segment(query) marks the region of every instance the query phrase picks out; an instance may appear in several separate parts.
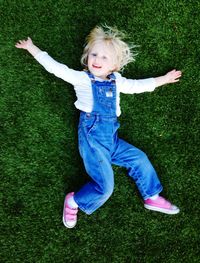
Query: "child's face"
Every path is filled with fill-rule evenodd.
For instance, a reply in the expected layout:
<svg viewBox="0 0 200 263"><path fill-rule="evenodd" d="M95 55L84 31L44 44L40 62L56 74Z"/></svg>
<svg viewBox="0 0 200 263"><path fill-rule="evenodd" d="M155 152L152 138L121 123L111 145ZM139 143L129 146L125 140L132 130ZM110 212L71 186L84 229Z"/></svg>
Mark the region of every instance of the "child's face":
<svg viewBox="0 0 200 263"><path fill-rule="evenodd" d="M111 46L106 43L102 41L94 44L90 51L88 55L88 68L89 70L94 76L99 77L103 79L106 79L109 74L114 71L116 67L114 58L115 56L115 54Z"/></svg>

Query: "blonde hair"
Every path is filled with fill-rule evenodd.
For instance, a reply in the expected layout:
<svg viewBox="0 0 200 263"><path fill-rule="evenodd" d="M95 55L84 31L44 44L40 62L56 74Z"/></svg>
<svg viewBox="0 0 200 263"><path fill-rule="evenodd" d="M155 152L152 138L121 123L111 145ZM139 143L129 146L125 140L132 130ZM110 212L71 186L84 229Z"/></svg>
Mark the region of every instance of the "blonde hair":
<svg viewBox="0 0 200 263"><path fill-rule="evenodd" d="M124 40L126 37L125 33L121 31L114 27L110 27L106 25L102 26L96 26L90 33L87 37L86 40L86 45L85 45L81 59L81 64L86 67L87 67L88 56L91 49L95 43L103 41L108 44L112 47L116 55L115 59L116 61L117 66L116 71L122 70L127 64L133 61L135 61L135 56L137 55L132 49L136 47L135 45L131 44L127 44Z"/></svg>

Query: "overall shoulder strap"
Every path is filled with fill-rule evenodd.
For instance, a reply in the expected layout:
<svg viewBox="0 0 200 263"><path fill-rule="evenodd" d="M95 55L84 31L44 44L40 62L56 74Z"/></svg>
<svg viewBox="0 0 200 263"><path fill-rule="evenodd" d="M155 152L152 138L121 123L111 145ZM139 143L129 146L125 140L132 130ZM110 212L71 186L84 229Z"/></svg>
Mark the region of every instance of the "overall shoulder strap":
<svg viewBox="0 0 200 263"><path fill-rule="evenodd" d="M115 84L116 76L115 77L114 73L110 73L112 74L108 75L108 77L111 81L111 83Z"/></svg>
<svg viewBox="0 0 200 263"><path fill-rule="evenodd" d="M108 75L108 78L112 80L115 80L116 79L116 75L115 77L114 73L110 73L112 74Z"/></svg>
<svg viewBox="0 0 200 263"><path fill-rule="evenodd" d="M85 73L88 75L91 80L91 81L95 81L95 77L94 76L90 71L86 70L85 69Z"/></svg>

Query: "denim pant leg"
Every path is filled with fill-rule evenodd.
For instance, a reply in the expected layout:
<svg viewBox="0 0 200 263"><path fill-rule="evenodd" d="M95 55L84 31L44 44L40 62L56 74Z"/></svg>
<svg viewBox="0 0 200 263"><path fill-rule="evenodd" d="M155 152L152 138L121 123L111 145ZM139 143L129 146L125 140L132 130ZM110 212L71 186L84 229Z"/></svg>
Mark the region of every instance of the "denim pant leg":
<svg viewBox="0 0 200 263"><path fill-rule="evenodd" d="M82 156L85 168L88 174L92 180L86 184L76 193L75 192L74 198L80 209L87 214L91 214L92 213L105 203L112 193L114 188L114 177L113 170L111 164L111 160L109 152L105 149L96 143L95 142L92 137L88 136L81 128L80 130L81 136L81 141L79 144L79 148L81 156Z"/></svg>
<svg viewBox="0 0 200 263"><path fill-rule="evenodd" d="M112 157L112 163L116 165L122 166L127 168L129 176L133 178L143 199L145 200L152 196L161 192L163 188L159 180L155 170L149 160L145 153L128 143L121 139L117 138L116 137L115 145Z"/></svg>

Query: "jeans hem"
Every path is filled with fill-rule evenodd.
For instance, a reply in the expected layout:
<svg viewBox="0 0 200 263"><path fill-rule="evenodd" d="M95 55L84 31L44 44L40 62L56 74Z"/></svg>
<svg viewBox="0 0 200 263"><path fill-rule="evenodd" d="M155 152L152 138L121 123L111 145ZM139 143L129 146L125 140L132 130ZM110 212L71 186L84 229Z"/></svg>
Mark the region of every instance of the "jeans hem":
<svg viewBox="0 0 200 263"><path fill-rule="evenodd" d="M162 185L160 188L150 195L143 197L144 200L146 200L151 197L155 195L160 193L160 191L161 193L163 189Z"/></svg>
<svg viewBox="0 0 200 263"><path fill-rule="evenodd" d="M78 206L78 207L80 210L88 215L92 214L93 212L94 211L89 211L85 208L83 206L79 205L79 203L76 199L74 195L74 199Z"/></svg>

